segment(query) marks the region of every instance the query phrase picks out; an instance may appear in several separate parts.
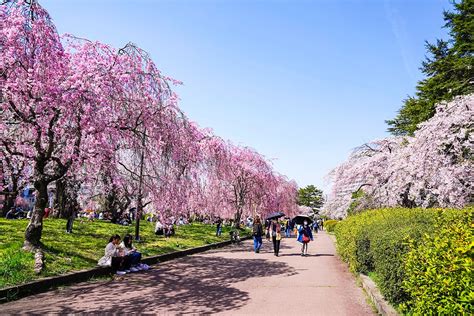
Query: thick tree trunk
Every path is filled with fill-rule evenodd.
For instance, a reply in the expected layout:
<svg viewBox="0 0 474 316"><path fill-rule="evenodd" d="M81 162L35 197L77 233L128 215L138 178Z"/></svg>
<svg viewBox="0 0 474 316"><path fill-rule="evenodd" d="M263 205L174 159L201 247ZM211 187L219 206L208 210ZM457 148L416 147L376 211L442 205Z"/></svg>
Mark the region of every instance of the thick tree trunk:
<svg viewBox="0 0 474 316"><path fill-rule="evenodd" d="M8 194L4 195L5 200L4 198L2 209L1 212L0 217L5 217L6 213L14 206L15 200L18 194L18 192L17 191L13 191Z"/></svg>
<svg viewBox="0 0 474 316"><path fill-rule="evenodd" d="M240 228L240 224L242 212L242 207L240 206L238 206L236 213L234 215L234 228L238 229Z"/></svg>
<svg viewBox="0 0 474 316"><path fill-rule="evenodd" d="M400 195L401 199L401 206L407 208L413 208L417 206L415 201L409 197L410 187L411 189L412 184L410 183L402 194Z"/></svg>
<svg viewBox="0 0 474 316"><path fill-rule="evenodd" d="M4 189L9 193L4 196L5 198L1 212L1 217L4 217L9 210L14 206L16 198L17 198L19 189L18 186L18 180L16 177L12 177L12 183L11 192L8 188Z"/></svg>
<svg viewBox="0 0 474 316"><path fill-rule="evenodd" d="M77 200L79 188L79 184L74 177L64 177L56 181L56 195L54 207L55 207L55 216L62 218L69 218L73 212L78 206L79 204Z"/></svg>
<svg viewBox="0 0 474 316"><path fill-rule="evenodd" d="M104 212L110 215L111 222L116 223L120 219L120 215L118 209L117 211L116 195L116 191L114 187L112 185L112 187L105 197L104 206Z"/></svg>
<svg viewBox="0 0 474 316"><path fill-rule="evenodd" d="M60 218L65 218L69 217L64 213L68 210L67 203L68 198L67 193L67 185L66 180L67 179L63 178L56 181L56 190L54 207L56 211L55 215Z"/></svg>
<svg viewBox="0 0 474 316"><path fill-rule="evenodd" d="M135 215L136 222L135 231L135 240L138 241L140 240L140 220L142 212L143 207L142 200L141 196L138 200L137 207Z"/></svg>
<svg viewBox="0 0 474 316"><path fill-rule="evenodd" d="M37 248L41 247L41 242L40 242L43 226L43 218L48 201L47 184L45 181L38 180L34 184L36 191L36 203L33 211L32 216L28 225L25 232L25 239L23 248L30 251Z"/></svg>

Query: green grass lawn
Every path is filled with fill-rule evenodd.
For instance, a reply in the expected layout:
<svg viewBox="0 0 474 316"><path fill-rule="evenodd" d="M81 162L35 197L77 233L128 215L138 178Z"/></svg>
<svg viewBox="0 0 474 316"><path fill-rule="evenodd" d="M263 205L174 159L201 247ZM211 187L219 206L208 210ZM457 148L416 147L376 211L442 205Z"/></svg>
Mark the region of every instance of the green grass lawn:
<svg viewBox="0 0 474 316"><path fill-rule="evenodd" d="M76 220L72 234L65 234L66 220L58 219L45 219L42 237L42 241L45 247L45 270L38 276L33 272L34 262L34 255L21 249L28 220L10 220L0 219L0 288L19 284L43 277L63 274L67 272L95 267L99 258L103 256L105 247L112 234L119 234L122 238L127 233L134 235L135 226L123 226L103 221L96 221L92 222ZM221 237L215 237L215 226L197 223L176 227L176 235L168 239L154 234L154 224L141 220L141 241L133 243L145 257L196 247L229 239L230 227L224 227ZM241 235L248 234L248 232L241 232Z"/></svg>

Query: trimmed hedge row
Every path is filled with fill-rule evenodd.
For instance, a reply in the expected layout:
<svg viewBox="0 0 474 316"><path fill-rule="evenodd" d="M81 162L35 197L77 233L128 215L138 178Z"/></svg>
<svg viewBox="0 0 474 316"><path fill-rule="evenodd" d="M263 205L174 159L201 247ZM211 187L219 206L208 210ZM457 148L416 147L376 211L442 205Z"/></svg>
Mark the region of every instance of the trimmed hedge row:
<svg viewBox="0 0 474 316"><path fill-rule="evenodd" d="M324 228L329 232L333 232L336 226L339 221L337 220L326 220L324 223Z"/></svg>
<svg viewBox="0 0 474 316"><path fill-rule="evenodd" d="M473 261L473 218L474 208L469 208L462 210L432 209L414 209L394 208L373 210L350 216L336 225L335 229L338 251L342 259L348 262L350 269L354 272L367 274L371 272L375 272L378 285L385 298L393 304L398 305L401 311L410 314L474 314L474 295L471 290L474 284Z"/></svg>

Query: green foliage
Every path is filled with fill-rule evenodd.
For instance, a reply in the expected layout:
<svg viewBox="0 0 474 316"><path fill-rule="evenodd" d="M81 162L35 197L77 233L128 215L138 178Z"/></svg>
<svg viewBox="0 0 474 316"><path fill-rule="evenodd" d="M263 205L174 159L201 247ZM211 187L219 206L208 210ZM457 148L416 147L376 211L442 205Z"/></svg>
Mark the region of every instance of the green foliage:
<svg viewBox="0 0 474 316"><path fill-rule="evenodd" d="M35 274L33 268L34 270L34 254L17 249L21 248L21 244L16 244L15 247L8 249L1 254L0 259L0 288L15 284L23 283L33 278Z"/></svg>
<svg viewBox="0 0 474 316"><path fill-rule="evenodd" d="M425 308L421 314L438 313L439 305L435 305L432 300L427 300L418 297L420 290L427 296L437 294L436 299L444 302L473 300L470 288L472 284L472 231L468 232L468 224L472 219L473 209L459 210L425 209L411 209L395 208L368 211L352 216L338 223L335 229L338 251L342 259L349 263L349 267L353 272L377 275L376 282L385 298L395 305L404 303L406 312L416 311L421 306ZM440 286L447 282L445 278L452 281L451 285L456 284L452 291L443 291L441 287L429 288L436 284ZM460 271L464 271L456 277L446 274L446 278L438 276L444 271ZM468 214L470 221L464 218L462 228L459 228L459 214ZM428 259L431 255L430 250L435 249L435 242L440 250L439 257L434 256ZM453 227L457 227L463 234L470 234L469 238L463 235L456 234ZM422 290L417 286L424 281L426 285ZM424 267L427 261L431 260L432 267ZM458 266L460 270L452 270L454 266ZM471 245L464 242L470 240ZM451 312L456 309L449 307ZM424 275L419 270L426 271ZM470 279L466 280L469 275L470 271ZM427 244L427 240L433 241Z"/></svg>
<svg viewBox="0 0 474 316"><path fill-rule="evenodd" d="M372 224L378 214L374 211L369 211L357 215L353 215L340 222L335 228L335 232L337 240L337 249L340 256L343 260L349 263L349 267L352 272L358 272L366 269L358 263L356 254L357 252L358 240L363 240L364 229Z"/></svg>
<svg viewBox="0 0 474 316"><path fill-rule="evenodd" d="M318 213L320 209L324 202L322 189L321 190L317 188L313 185L309 185L304 188L300 188L298 192L298 204L301 205L311 207L313 210L313 212Z"/></svg>
<svg viewBox="0 0 474 316"><path fill-rule="evenodd" d="M392 210L386 215L384 219L373 224L367 233L370 244L370 252L373 260L372 267L367 266L367 271L375 270L381 281L380 286L380 290L389 301L396 304L400 303L407 299L407 295L402 286L402 282L405 277L404 261L406 253L410 250L407 244L407 239L419 240L424 232L429 232L434 225L433 216L436 210L415 209L403 209L399 210Z"/></svg>
<svg viewBox="0 0 474 316"><path fill-rule="evenodd" d="M419 315L435 314L446 315L472 315L474 311L474 294L472 290L474 285L473 260L474 256L473 211L451 212L437 218L435 229L436 234L425 234L420 243L410 240L409 246L412 250L406 255L405 270L407 276L403 282L403 286L409 295L409 299L403 305L402 310Z"/></svg>
<svg viewBox="0 0 474 316"><path fill-rule="evenodd" d="M339 221L337 220L326 220L324 223L324 228L329 232L334 232L334 230L336 226Z"/></svg>
<svg viewBox="0 0 474 316"><path fill-rule="evenodd" d="M74 222L73 234L65 234L66 220L49 218L44 220L44 224L42 240L45 252L45 268L39 277L33 273L34 258L32 254L21 251L21 247L24 239L24 234L28 220L10 220L0 219L0 283L0 287L19 284L41 277L57 275L72 271L95 267L99 258L103 255L105 246L112 234L118 234L123 237L127 232L133 235L135 226L123 226L104 221L97 221L91 222L78 219ZM144 257L196 247L228 239L230 227L224 225L221 237L215 237L215 226L196 223L190 225L178 226L176 230L176 235L168 239L156 236L154 232L154 224L143 220L140 225L141 241L135 244ZM248 230L240 232L241 237L249 234Z"/></svg>
<svg viewBox="0 0 474 316"><path fill-rule="evenodd" d="M415 97L410 97L406 99L396 118L388 121L389 131L395 135L412 135L417 128L418 124L425 121L433 116L435 112L435 105L440 102L449 100L458 95L470 94L474 92L474 45L473 39L474 35L474 0L463 0L458 3L454 3L454 12L444 12L445 27L449 29L450 37L449 41L439 40L435 44L425 43L429 56L422 64L421 70L427 76L417 84Z"/></svg>

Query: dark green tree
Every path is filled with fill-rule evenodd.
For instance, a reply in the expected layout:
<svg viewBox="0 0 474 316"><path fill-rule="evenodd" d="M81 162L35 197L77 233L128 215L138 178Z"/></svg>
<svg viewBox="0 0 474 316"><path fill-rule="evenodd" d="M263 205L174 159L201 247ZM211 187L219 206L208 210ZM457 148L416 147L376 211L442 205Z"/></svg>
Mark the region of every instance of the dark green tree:
<svg viewBox="0 0 474 316"><path fill-rule="evenodd" d="M313 185L309 185L307 186L299 189L298 192L298 205L301 205L311 207L313 211L316 215L319 211L324 202L322 189L321 190L317 188Z"/></svg>
<svg viewBox="0 0 474 316"><path fill-rule="evenodd" d="M459 2L453 1L454 11L444 11L445 27L449 29L450 38L446 41L440 39L434 44L426 42L428 56L420 68L426 78L418 82L415 95L407 98L397 116L392 120L387 121L389 132L395 135L412 135L416 130L418 124L427 120L435 114L435 105L440 102L450 100L455 96L469 94L474 92L474 45L473 41L474 33L474 0L463 0Z"/></svg>

